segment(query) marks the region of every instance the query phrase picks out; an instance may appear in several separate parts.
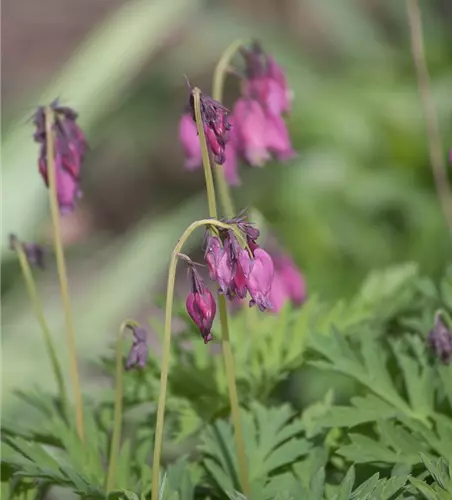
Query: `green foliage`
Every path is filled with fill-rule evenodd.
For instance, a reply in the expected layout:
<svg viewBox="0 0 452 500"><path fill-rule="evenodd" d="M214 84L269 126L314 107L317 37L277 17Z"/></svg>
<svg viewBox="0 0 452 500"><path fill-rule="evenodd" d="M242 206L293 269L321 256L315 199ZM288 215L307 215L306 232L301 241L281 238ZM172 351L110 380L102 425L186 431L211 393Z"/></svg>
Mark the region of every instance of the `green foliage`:
<svg viewBox="0 0 452 500"><path fill-rule="evenodd" d="M314 297L298 310L287 307L280 315L256 315L245 308L232 317L231 328L243 407L242 418L251 485L250 499L269 500L367 500L424 498L438 500L451 499L452 413L451 366L441 365L427 351L425 337L432 326L434 311L440 307L450 312L452 275L449 270L437 285L419 274L416 266L408 265L371 274L355 297L346 302L329 305ZM192 500L200 498L226 498L242 500L232 426L227 417L229 413L221 356L195 340L189 345L186 341L196 333L185 317L186 329L173 339L173 357L170 371L164 453L165 466L160 485L161 500ZM26 491L40 498L52 487L63 487L85 498L105 498L105 470L111 438L114 395L109 389L92 401L86 414L87 436L85 448L78 442L72 421L67 423L56 400L40 391L18 394L36 415L33 426L2 421L2 490L7 498L20 498ZM124 374L123 440L116 476L116 489L107 498L141 500L149 498L152 473L153 422L159 386L160 357L153 352L147 369ZM329 390L311 405L298 411L276 397L278 384L307 364L330 374ZM354 381L355 390L347 402L336 405L337 390L334 373L340 373ZM109 355L99 364L106 373L113 374L114 361ZM181 306L175 309L182 319Z"/></svg>

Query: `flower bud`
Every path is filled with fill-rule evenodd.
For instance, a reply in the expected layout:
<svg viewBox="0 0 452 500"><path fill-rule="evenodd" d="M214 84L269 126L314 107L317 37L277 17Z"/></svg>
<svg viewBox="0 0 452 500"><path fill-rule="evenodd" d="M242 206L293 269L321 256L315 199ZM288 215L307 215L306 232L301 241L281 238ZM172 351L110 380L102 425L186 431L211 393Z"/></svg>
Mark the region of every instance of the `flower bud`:
<svg viewBox="0 0 452 500"><path fill-rule="evenodd" d="M44 248L38 244L32 243L24 243L19 240L14 234L11 234L9 238L10 246L11 250L16 250L19 245L22 248L29 263L32 267L36 267L41 269L45 269L45 255Z"/></svg>
<svg viewBox="0 0 452 500"><path fill-rule="evenodd" d="M199 329L205 344L212 340L211 330L216 311L216 304L213 296L210 291L206 288L204 283L197 270L191 264L190 268L191 276L191 282L192 289L186 300L186 305L187 311L190 316Z"/></svg>
<svg viewBox="0 0 452 500"><path fill-rule="evenodd" d="M128 327L132 330L133 336L133 343L128 355L125 367L127 371L135 367L144 368L147 362L148 354L148 335L146 329L139 327L132 327Z"/></svg>
<svg viewBox="0 0 452 500"><path fill-rule="evenodd" d="M452 333L438 314L435 321L434 327L429 334L427 342L429 346L437 357L445 364L450 364L452 357Z"/></svg>

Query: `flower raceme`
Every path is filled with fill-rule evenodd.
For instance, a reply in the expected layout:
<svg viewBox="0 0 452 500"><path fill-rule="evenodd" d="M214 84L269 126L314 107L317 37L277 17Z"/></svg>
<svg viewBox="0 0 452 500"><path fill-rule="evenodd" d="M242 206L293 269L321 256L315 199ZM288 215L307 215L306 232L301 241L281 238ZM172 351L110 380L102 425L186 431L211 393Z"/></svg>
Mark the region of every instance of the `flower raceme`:
<svg viewBox="0 0 452 500"><path fill-rule="evenodd" d="M52 124L52 131L54 135L54 143L55 147L54 156L57 197L60 213L64 215L74 210L76 199L81 197L81 191L79 186L81 165L83 161L88 147L84 134L76 122L78 114L69 107L60 106L57 100L49 105L53 112L54 120ZM38 162L39 170L47 187L48 183L47 146L45 108L40 106L34 116L34 123L36 130L33 136L35 141L41 145Z"/></svg>
<svg viewBox="0 0 452 500"><path fill-rule="evenodd" d="M239 51L244 60L245 66L241 97L234 104L231 116L221 104L206 96L201 99L204 128L208 145L215 158L215 162L224 166L226 179L230 185L239 185L238 167L240 158L250 165L261 167L273 157L280 161L287 161L296 155L291 143L290 137L282 115L289 112L292 94L288 87L284 72L274 59L263 51L260 45L256 43L249 49L243 48ZM184 114L181 118L179 126L179 137L185 153L186 159L184 166L188 171L201 167L201 152L195 126L188 123L189 114Z"/></svg>

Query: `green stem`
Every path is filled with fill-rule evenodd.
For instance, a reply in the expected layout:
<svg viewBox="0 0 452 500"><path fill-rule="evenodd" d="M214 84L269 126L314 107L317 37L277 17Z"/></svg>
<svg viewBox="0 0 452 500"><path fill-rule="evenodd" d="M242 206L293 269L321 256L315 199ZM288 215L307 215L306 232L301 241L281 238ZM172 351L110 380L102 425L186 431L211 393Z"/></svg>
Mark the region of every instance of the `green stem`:
<svg viewBox="0 0 452 500"><path fill-rule="evenodd" d="M82 395L80 390L79 377L77 365L75 337L70 302L68 281L60 227L60 216L57 195L56 177L54 153L55 153L54 142L54 134L52 129L53 119L53 111L50 107L46 107L45 114L46 139L47 157L47 167L49 186L49 198L53 229L54 233L54 241L58 273L64 310L67 335L67 340L69 351L69 367L72 380L75 401L76 423L77 432L82 442L84 442L84 421Z"/></svg>
<svg viewBox="0 0 452 500"><path fill-rule="evenodd" d="M170 359L170 352L172 325L172 311L176 271L178 259L178 255L181 251L183 246L193 231L202 226L213 226L225 229L233 229L234 227L224 223L211 219L204 219L192 223L185 231L179 240L172 253L169 267L167 288L164 335L160 384L155 431L155 438L153 460L152 500L157 500L159 491L159 474L163 434L164 418L168 375Z"/></svg>
<svg viewBox="0 0 452 500"><path fill-rule="evenodd" d="M435 104L431 89L430 80L425 54L422 27L422 19L421 12L418 0L406 0L407 15L411 38L411 47L414 64L416 70L418 86L426 124L430 162L438 197L450 232L452 233L452 191L449 184L439 129Z"/></svg>
<svg viewBox="0 0 452 500"><path fill-rule="evenodd" d="M210 217L217 219L217 210L215 196L215 191L208 149L202 121L200 97L201 92L198 88L194 88L193 91L194 105L196 124L201 147L206 186L208 202L209 212Z"/></svg>
<svg viewBox="0 0 452 500"><path fill-rule="evenodd" d="M230 45L223 53L215 69L213 78L212 97L217 101L222 103L224 90L224 86L231 60L239 49L246 43L246 40L237 40ZM222 209L227 218L232 218L236 213L228 184L226 180L223 166L215 164L215 174L216 184L218 188L220 201L222 206Z"/></svg>
<svg viewBox="0 0 452 500"><path fill-rule="evenodd" d="M243 432L240 415L239 403L235 378L235 368L229 334L227 309L225 296L218 294L218 298L219 312L222 336L222 348L226 372L230 403L235 432L234 434L238 460L240 481L244 495L249 498L250 490L247 461L245 449Z"/></svg>
<svg viewBox="0 0 452 500"><path fill-rule="evenodd" d="M243 492L246 496L250 493L245 448L243 434L240 417L239 405L237 393L235 370L229 335L226 301L224 295L217 294L220 313L220 318L222 338L222 350L224 359L233 424L235 430L234 434L238 458L240 478ZM203 126L200 108L200 90L195 88L193 92L196 123L201 144L202 152L203 165L206 181L207 193L209 201L209 215L215 219L217 215L215 197L215 193L212 176L210 159L209 155Z"/></svg>
<svg viewBox="0 0 452 500"><path fill-rule="evenodd" d="M30 300L33 306L36 317L41 327L44 337L45 343L57 384L60 398L64 414L67 418L69 415L69 408L66 390L62 373L51 334L44 314L43 309L29 263L25 252L21 244L17 243L14 247L17 253L19 261L26 285Z"/></svg>
<svg viewBox="0 0 452 500"><path fill-rule="evenodd" d="M122 414L123 388L123 339L126 328L140 327L138 323L132 320L127 320L121 324L118 338L116 344L116 369L115 398L114 423L111 447L109 465L106 486L107 494L113 490L115 486L115 479L117 471L117 459L119 455L120 440L121 436Z"/></svg>

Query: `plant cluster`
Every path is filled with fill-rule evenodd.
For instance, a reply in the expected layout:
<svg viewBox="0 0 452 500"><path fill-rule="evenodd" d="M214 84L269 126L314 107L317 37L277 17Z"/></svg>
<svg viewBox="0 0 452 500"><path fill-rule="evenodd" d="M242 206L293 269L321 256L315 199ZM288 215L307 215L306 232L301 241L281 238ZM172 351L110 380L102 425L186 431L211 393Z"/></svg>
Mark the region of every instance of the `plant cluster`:
<svg viewBox="0 0 452 500"><path fill-rule="evenodd" d="M331 305L312 295L307 297L302 275L288 254L270 238L261 238L264 224L257 226L248 219L255 211L237 213L228 187L239 183L239 163L261 168L271 157L284 162L295 156L284 119L289 110L292 95L281 66L256 43L237 42L227 49L216 68L212 98L189 84L188 111L181 117L179 133L188 169L204 168L209 216L192 223L181 236L170 257L164 325L152 324L162 340L162 354L148 351L148 331L132 319L121 324L114 354L99 361L100 368L115 380L114 388L94 400L82 399L64 251L61 240L60 217L73 210L80 195L80 171L87 149L86 138L77 124L77 113L56 101L36 111L34 139L40 144L39 170L48 189L54 231L55 253L65 316L74 404L73 411L31 268L44 266L42 247L11 237L11 246L17 254L58 385L58 397L40 391L18 394L36 413L35 426L28 428L12 422L2 422L2 493L8 498L43 498L57 486L88 499L193 499L197 498L264 499L452 499L452 392L450 388L452 345L452 268L438 285L422 276L412 263L372 275L352 301ZM287 380L305 366L330 374L329 390L309 406L298 410L280 395ZM231 112L221 103L225 78L230 72L241 80L241 95ZM204 263L195 262L181 251L193 231L204 228ZM173 296L178 261L188 266L190 286L184 308ZM198 268L206 265L215 294L209 289ZM341 394L340 376L350 379L351 394ZM172 336L174 316L184 323L183 333ZM132 344L127 354L124 342L131 331ZM222 357L209 347L219 340ZM195 328L204 341L196 339ZM218 310L219 326L214 322Z"/></svg>

